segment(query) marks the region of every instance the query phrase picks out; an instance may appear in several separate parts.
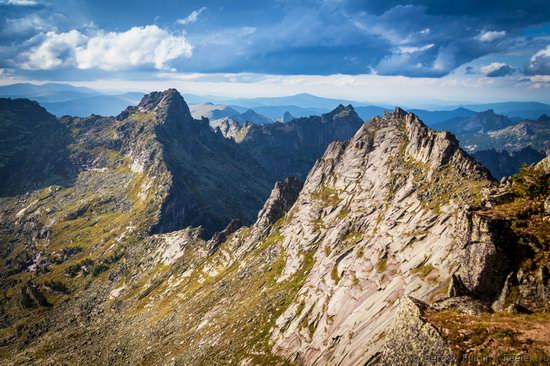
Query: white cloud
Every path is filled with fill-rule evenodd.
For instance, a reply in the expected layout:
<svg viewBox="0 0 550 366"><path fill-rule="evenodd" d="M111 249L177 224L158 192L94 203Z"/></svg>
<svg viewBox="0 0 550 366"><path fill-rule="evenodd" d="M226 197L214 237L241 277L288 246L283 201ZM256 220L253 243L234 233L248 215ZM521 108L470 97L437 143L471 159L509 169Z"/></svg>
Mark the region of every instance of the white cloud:
<svg viewBox="0 0 550 366"><path fill-rule="evenodd" d="M482 73L489 77L500 77L509 75L514 73L515 69L508 65L504 63L497 62L493 62L493 63L481 67L480 69Z"/></svg>
<svg viewBox="0 0 550 366"><path fill-rule="evenodd" d="M35 48L23 54L23 58L26 59L22 64L22 68L27 69L40 69L44 70L53 69L63 66L68 66L74 63L74 53L77 47L81 45L85 42L86 37L77 30L64 33L47 32L41 44Z"/></svg>
<svg viewBox="0 0 550 366"><path fill-rule="evenodd" d="M502 38L506 35L506 31L488 31L484 32L481 32L478 37L478 39L482 42L491 42L498 39Z"/></svg>
<svg viewBox="0 0 550 366"><path fill-rule="evenodd" d="M427 44L427 45L420 47L407 46L403 46L398 48L401 54L402 53L412 53L425 51L433 47L435 45L433 44Z"/></svg>
<svg viewBox="0 0 550 366"><path fill-rule="evenodd" d="M3 1L4 4L18 6L33 6L38 4L38 1L32 0L7 0Z"/></svg>
<svg viewBox="0 0 550 366"><path fill-rule="evenodd" d="M529 63L526 68L527 73L533 75L550 75L550 44L545 48L540 50L531 56Z"/></svg>
<svg viewBox="0 0 550 366"><path fill-rule="evenodd" d="M25 60L21 66L26 69L53 69L66 66L71 66L81 69L121 70L143 65L153 65L157 69L167 69L170 61L180 57L191 57L193 47L184 36L174 35L154 25L142 27L134 27L125 32L108 32L100 31L91 36L83 34L76 30L64 33L48 32L38 46L23 54Z"/></svg>
<svg viewBox="0 0 550 366"><path fill-rule="evenodd" d="M202 7L201 9L195 10L189 15L186 18L182 19L178 19L176 22L181 25L189 25L194 23L197 21L200 14L207 9L206 7Z"/></svg>
<svg viewBox="0 0 550 366"><path fill-rule="evenodd" d="M31 14L22 18L6 19L6 27L3 31L4 34L18 34L25 33L31 31L39 32L44 31L48 29L52 29L48 22L43 19L39 16L35 14Z"/></svg>
<svg viewBox="0 0 550 366"><path fill-rule="evenodd" d="M506 66L506 64L498 62L494 62L490 64L483 66L480 68L483 73L487 74L495 71L500 69L505 66Z"/></svg>

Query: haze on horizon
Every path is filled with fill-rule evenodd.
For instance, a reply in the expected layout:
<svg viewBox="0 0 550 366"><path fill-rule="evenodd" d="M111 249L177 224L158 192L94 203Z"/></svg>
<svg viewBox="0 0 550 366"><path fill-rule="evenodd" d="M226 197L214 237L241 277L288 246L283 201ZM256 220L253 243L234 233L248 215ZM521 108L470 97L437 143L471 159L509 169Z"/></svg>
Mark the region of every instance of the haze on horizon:
<svg viewBox="0 0 550 366"><path fill-rule="evenodd" d="M185 93L234 97L281 96L306 92L320 96L386 104L435 105L508 101L537 101L550 103L550 6L543 0L485 2L465 1L455 4L432 0L390 1L325 0L321 1L242 1L235 5L222 1L167 1L154 6L145 1L93 1L1 0L0 5L0 84L62 82L103 90L148 91L174 87Z"/></svg>

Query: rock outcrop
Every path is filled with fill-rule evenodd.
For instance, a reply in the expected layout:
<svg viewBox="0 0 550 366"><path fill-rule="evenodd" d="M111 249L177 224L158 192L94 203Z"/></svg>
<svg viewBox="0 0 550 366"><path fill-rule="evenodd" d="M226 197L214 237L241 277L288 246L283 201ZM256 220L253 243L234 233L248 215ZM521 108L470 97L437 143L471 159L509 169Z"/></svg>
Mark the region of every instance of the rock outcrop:
<svg viewBox="0 0 550 366"><path fill-rule="evenodd" d="M388 366L399 365L403 366L424 365L457 365L458 361L456 356L448 344L440 334L436 328L427 321L424 316L424 312L428 306L424 303L409 297L402 297L396 317L387 332L386 339L386 344L380 354L376 356L366 365L381 365Z"/></svg>
<svg viewBox="0 0 550 366"><path fill-rule="evenodd" d="M277 182L270 196L259 213L258 218L256 222L256 226L267 229L271 225L272 225L287 213L295 202L304 184L294 177L290 177L282 182Z"/></svg>

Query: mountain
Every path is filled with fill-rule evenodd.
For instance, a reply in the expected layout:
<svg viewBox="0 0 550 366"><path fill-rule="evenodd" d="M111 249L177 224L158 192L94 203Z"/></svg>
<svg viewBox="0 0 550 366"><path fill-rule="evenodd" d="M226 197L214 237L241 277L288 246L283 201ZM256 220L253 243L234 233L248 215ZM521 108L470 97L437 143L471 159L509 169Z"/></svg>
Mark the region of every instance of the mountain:
<svg viewBox="0 0 550 366"><path fill-rule="evenodd" d="M496 113L492 110L486 110L487 111L472 114L466 118L454 117L450 120L434 124L434 128L435 128L452 132L458 135L472 133L486 133L486 132L498 130L514 125L514 122L507 117Z"/></svg>
<svg viewBox="0 0 550 366"><path fill-rule="evenodd" d="M546 155L528 146L519 150L510 153L505 150L497 151L493 149L487 150L481 150L472 154L472 157L481 164L489 169L492 175L497 179L507 176L511 176L518 173L520 169L524 164L531 165L544 159Z"/></svg>
<svg viewBox="0 0 550 366"><path fill-rule="evenodd" d="M241 113L232 107L224 105L217 105L210 103L205 103L207 104L193 105L190 108L192 115L196 118L207 118L211 121L211 125L214 127L220 123L224 119L229 118L238 123L250 122L256 124L265 124L272 123L272 120L265 116L258 114L253 110L249 109Z"/></svg>
<svg viewBox="0 0 550 366"><path fill-rule="evenodd" d="M253 107L254 111L260 114L275 120L281 119L284 113L288 112L295 116L300 117L306 117L314 115L319 115L328 112L334 108L304 108L292 105L277 105L275 106L257 106ZM240 106L232 105L232 107L243 112L247 110L247 108Z"/></svg>
<svg viewBox="0 0 550 366"><path fill-rule="evenodd" d="M290 96L274 97L263 97L231 100L228 104L234 104L256 109L255 107L266 106L295 106L303 108L314 108L327 110L331 110L340 104L345 105L352 104L358 106L364 105L364 103L353 101L320 97L306 93L302 93Z"/></svg>
<svg viewBox="0 0 550 366"><path fill-rule="evenodd" d="M304 179L316 160L320 157L331 142L347 140L360 128L363 123L351 105L345 106L341 105L329 113L318 116L296 118L286 123L279 122L261 125L247 123L238 129L232 128L230 133L225 136L233 139L253 156L265 170L273 174L276 180L281 180L289 176L294 176Z"/></svg>
<svg viewBox="0 0 550 366"><path fill-rule="evenodd" d="M143 94L137 93L128 93L121 95L96 95L72 99L67 101L57 102L46 102L42 104L48 111L58 116L68 115L84 117L93 114L108 116L116 115L118 113L129 105L136 105L143 96Z"/></svg>
<svg viewBox="0 0 550 366"><path fill-rule="evenodd" d="M210 121L210 125L217 133L221 133L225 138L231 138L236 139L241 128L240 124L234 120L230 118L221 119L214 121Z"/></svg>
<svg viewBox="0 0 550 366"><path fill-rule="evenodd" d="M496 113L505 115L511 118L514 117L519 117L523 119L535 119L543 113L550 114L550 105L544 103L534 102L503 102L499 103L476 104L460 106L462 107L477 112L481 112L490 109L494 110Z"/></svg>
<svg viewBox="0 0 550 366"><path fill-rule="evenodd" d="M81 87L76 87L69 84L48 83L39 85L27 83L19 83L5 86L0 86L0 97L22 98L26 98L37 101L50 112L58 116L67 115L79 116L84 117L92 114L105 115L109 116L117 114L129 105L136 105L143 96L143 93L133 92L128 92L123 94L117 95L106 94L89 88Z"/></svg>
<svg viewBox="0 0 550 366"><path fill-rule="evenodd" d="M523 354L546 358L547 340L542 331L550 326L547 308L549 250L548 211L550 167L549 157L499 185L489 172L462 150L452 133L431 130L419 118L398 108L364 124L351 106L340 106L326 115L267 125L246 124L239 143L211 129L207 120L194 120L183 98L174 90L146 95L138 106L130 107L115 118L95 116L84 118L65 117L58 121L71 132L70 159L80 169L72 186L49 186L15 196L0 197L0 360L7 365L28 364L321 365L397 365L440 364L458 364L461 359ZM273 145L299 152L296 142L314 146L324 142L330 126L341 134L358 125L349 140L332 142L312 166L304 181L289 177L272 185L254 219L241 224L235 206L247 207L263 185L262 170L249 160L254 149L270 142L272 133L289 143ZM203 236L204 226L220 215L233 219L213 235Z"/></svg>
<svg viewBox="0 0 550 366"><path fill-rule="evenodd" d="M550 122L544 115L535 120L527 120L513 121L505 116L494 113L494 111L490 111L481 112L466 118L456 117L450 120L440 123L434 125L434 128L451 131L456 134L462 145L465 149L472 152L482 150L494 149L497 150L506 150L510 152L522 149L529 146L536 150L543 151L550 151Z"/></svg>
<svg viewBox="0 0 550 366"><path fill-rule="evenodd" d="M67 185L72 181L74 172L69 162L69 151L68 146L74 141L68 129L61 125L54 116L49 113L37 103L24 99L8 99L0 98L0 178L0 196L13 195L18 194L52 185Z"/></svg>
<svg viewBox="0 0 550 366"><path fill-rule="evenodd" d="M282 121L284 123L289 122L296 118L290 112L286 111L283 116Z"/></svg>
<svg viewBox="0 0 550 366"><path fill-rule="evenodd" d="M45 103L62 102L74 99L98 94L98 92L92 89L83 87L76 87L69 84L49 83L37 85L38 84L24 83L18 83L9 85L0 86L0 97L23 98L27 98L38 101L40 103Z"/></svg>
<svg viewBox="0 0 550 366"><path fill-rule="evenodd" d="M411 109L410 111L418 116L429 126L434 126L439 123L453 119L460 118L467 118L472 116L476 113L474 111L464 108L455 108L457 109L449 110L431 111L420 109Z"/></svg>
<svg viewBox="0 0 550 366"><path fill-rule="evenodd" d="M517 150L527 146L531 146L535 149L548 152L550 149L550 121L546 120L543 118L535 121L527 120L522 121L514 125L501 130L495 131L489 133L489 146L497 146L511 150Z"/></svg>
<svg viewBox="0 0 550 366"><path fill-rule="evenodd" d="M239 112L231 107L224 105L218 105L211 103L204 104L196 104L190 106L190 110L193 117L199 119L203 117L207 118L211 120L217 120L237 115Z"/></svg>
<svg viewBox="0 0 550 366"><path fill-rule="evenodd" d="M272 123L273 121L267 117L259 114L257 113L253 110L249 109L249 110L239 114L231 116L231 120L232 119L237 122L242 124L246 122L250 122L250 123L259 125L268 124Z"/></svg>

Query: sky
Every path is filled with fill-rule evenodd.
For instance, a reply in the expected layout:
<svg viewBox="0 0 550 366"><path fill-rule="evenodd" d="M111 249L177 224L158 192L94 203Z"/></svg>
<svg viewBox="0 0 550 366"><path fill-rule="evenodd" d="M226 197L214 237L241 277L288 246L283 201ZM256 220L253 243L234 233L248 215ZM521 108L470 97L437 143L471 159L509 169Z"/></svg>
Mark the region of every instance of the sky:
<svg viewBox="0 0 550 366"><path fill-rule="evenodd" d="M0 84L19 82L63 82L106 90L150 91L176 87L180 92L235 97L278 96L305 92L327 97L384 103L402 103L411 105L509 101L538 101L550 103L550 7L547 0L454 1L416 0L318 0L168 1L108 0L81 1L75 0L0 0Z"/></svg>

